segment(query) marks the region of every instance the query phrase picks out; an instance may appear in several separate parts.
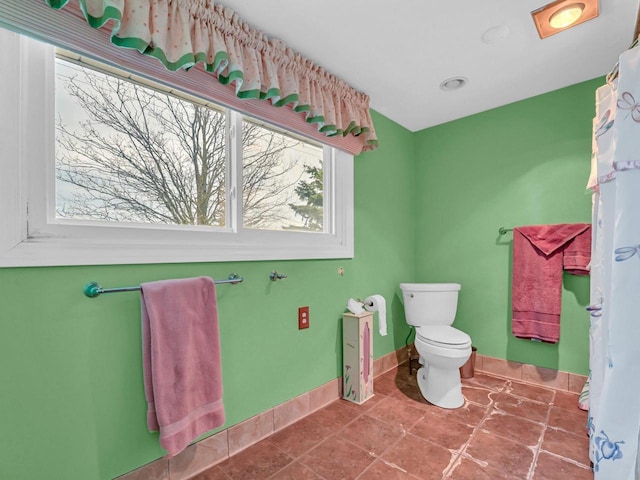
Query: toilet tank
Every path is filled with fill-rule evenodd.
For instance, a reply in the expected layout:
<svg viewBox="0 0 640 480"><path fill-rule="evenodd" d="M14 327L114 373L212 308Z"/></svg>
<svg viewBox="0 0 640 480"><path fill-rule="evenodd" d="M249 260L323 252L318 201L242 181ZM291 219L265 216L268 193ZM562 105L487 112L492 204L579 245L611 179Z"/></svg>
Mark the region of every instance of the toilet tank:
<svg viewBox="0 0 640 480"><path fill-rule="evenodd" d="M403 293L404 308L406 320L409 325L419 326L428 325L451 325L454 321L457 308L458 293L461 287L461 284L451 283L401 283L400 287Z"/></svg>

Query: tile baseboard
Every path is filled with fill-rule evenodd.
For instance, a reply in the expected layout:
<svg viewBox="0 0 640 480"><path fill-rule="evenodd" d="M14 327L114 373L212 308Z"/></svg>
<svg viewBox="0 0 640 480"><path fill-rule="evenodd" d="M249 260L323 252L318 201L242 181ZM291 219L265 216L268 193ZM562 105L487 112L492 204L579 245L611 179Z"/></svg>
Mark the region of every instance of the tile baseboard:
<svg viewBox="0 0 640 480"><path fill-rule="evenodd" d="M178 455L169 459L161 458L124 475L117 477L117 480L186 480L219 463L331 403L342 398L342 378L339 377L274 407L191 445ZM529 365L477 354L475 364L476 371L555 389L579 393L587 377L582 375ZM374 360L373 366L374 376L377 377L409 361L409 352L405 347Z"/></svg>
<svg viewBox="0 0 640 480"><path fill-rule="evenodd" d="M320 386L228 428L189 446L181 453L170 459L161 458L117 478L117 480L186 480L232 456L333 402L342 398L342 377L332 380ZM373 369L375 377L390 371L408 360L406 349L401 349L374 360Z"/></svg>
<svg viewBox="0 0 640 480"><path fill-rule="evenodd" d="M579 394L584 386L587 376L517 362L481 355L477 355L475 365L476 371L536 385Z"/></svg>

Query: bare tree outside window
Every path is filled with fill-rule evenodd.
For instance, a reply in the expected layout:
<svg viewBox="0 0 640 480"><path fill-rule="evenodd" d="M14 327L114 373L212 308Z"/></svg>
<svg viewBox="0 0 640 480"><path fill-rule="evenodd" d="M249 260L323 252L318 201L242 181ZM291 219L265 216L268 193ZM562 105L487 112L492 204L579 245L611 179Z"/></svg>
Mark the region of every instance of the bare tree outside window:
<svg viewBox="0 0 640 480"><path fill-rule="evenodd" d="M310 223L305 208L315 208L308 202L316 200L300 194L304 186L314 183L316 190L316 197L322 197L322 165L323 151L321 147L305 142L299 141L282 133L275 133L266 127L246 121L243 124L243 176L244 180L243 205L244 227L249 228L259 228L266 223L280 229L322 231L322 207L320 217ZM290 159L272 168L270 172L265 173L262 165L265 154L273 149L273 141L287 143L289 147L284 157ZM297 200L303 200L307 202L305 206L292 204ZM314 171L320 172L319 182L313 179ZM285 175L290 180L282 183L281 175Z"/></svg>
<svg viewBox="0 0 640 480"><path fill-rule="evenodd" d="M224 226L226 205L226 123L224 110L170 94L112 75L105 74L58 58L56 66L56 100L57 104L56 139L56 211L57 217L87 220L183 225ZM291 205L298 195L296 189L300 183L313 181L305 166L315 155L320 163L314 167L322 169L322 148L245 120L242 131L243 157L243 217L245 227L279 229L294 223L302 229L318 230L305 226L305 221Z"/></svg>

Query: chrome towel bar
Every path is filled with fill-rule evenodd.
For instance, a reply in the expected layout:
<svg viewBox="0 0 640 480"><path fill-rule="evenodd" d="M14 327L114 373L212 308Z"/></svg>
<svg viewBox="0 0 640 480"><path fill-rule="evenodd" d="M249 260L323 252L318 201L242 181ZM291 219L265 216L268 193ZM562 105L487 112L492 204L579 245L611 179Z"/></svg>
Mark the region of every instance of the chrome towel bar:
<svg viewBox="0 0 640 480"><path fill-rule="evenodd" d="M115 293L122 292L137 291L141 289L141 286L121 287L105 289L100 286L97 282L91 282L84 286L83 293L90 298L94 298L104 293ZM227 279L215 279L214 284L223 284L230 283L235 285L244 281L244 278L232 272Z"/></svg>

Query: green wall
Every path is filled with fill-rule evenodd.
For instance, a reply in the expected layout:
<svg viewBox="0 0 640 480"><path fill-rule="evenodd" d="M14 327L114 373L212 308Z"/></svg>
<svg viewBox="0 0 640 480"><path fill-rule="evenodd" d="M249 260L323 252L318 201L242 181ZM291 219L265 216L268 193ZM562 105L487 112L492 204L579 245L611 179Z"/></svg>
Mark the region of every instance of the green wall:
<svg viewBox="0 0 640 480"><path fill-rule="evenodd" d="M561 322L561 337L558 344L546 344L517 339L511 334L510 309L512 262L512 232L500 237L497 228L539 224L590 222L591 196L584 193L590 166L591 142L591 124L594 113L594 92L603 82L602 78L586 82L421 131L416 134L417 164L417 280L425 282L457 282L462 284L455 325L470 335L480 354L581 374L588 374L588 333L589 317L583 308L588 304L589 278L564 275Z"/></svg>
<svg viewBox="0 0 640 480"><path fill-rule="evenodd" d="M389 303L389 336L374 338L375 358L404 346L407 329L397 294L397 284L415 278L413 220L415 213L410 195L415 159L411 132L374 113L374 119L382 147L355 159L355 259L349 260L241 262L231 263L33 268L0 269L0 432L0 478L16 480L50 479L73 480L109 479L163 456L156 434L147 433L141 362L140 305L137 293L120 293L89 299L82 294L84 284L95 279L107 288L161 279L207 275L220 279L235 271L245 277L243 285L219 285L218 290L226 428L341 375L341 319L348 297L364 297L375 292L384 295ZM297 307L310 305L310 329L297 330ZM288 275L286 280L271 283L268 276L273 268ZM346 270L343 277L336 272L341 265Z"/></svg>
<svg viewBox="0 0 640 480"><path fill-rule="evenodd" d="M222 278L235 271L247 279L239 286L218 286L224 391L228 427L341 375L341 318L347 299L380 292L388 301L389 336L373 338L376 358L403 346L408 332L397 285L404 281L456 281L462 284L456 325L471 335L481 354L586 374L588 358L588 316L583 312L588 298L588 278L565 276L561 340L557 346L517 340L510 334L509 311L511 260L511 233L499 238L498 226L590 221L590 197L584 194L590 155L590 130L595 90L603 81L594 80L413 134L373 111L380 148L355 159L355 258L344 260L243 262L229 263L32 268L0 269L0 427L0 479L107 480L163 456L155 434L147 433L142 378L138 294L124 293L87 299L80 290L91 279L110 287L163 279L204 275ZM309 304L311 329L297 331L297 307ZM273 268L288 275L288 279L273 283L267 277ZM336 274L341 265L345 276Z"/></svg>

